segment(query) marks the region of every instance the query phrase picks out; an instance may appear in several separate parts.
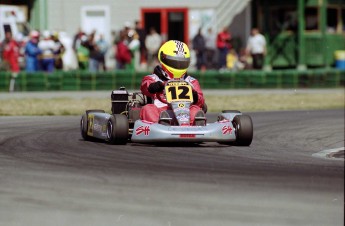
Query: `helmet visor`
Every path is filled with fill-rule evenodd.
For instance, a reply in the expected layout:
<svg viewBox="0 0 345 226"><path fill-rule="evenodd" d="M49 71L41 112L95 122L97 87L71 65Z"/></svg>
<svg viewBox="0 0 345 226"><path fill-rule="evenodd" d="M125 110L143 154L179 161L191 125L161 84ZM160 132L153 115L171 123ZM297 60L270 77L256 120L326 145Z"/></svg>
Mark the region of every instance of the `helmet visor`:
<svg viewBox="0 0 345 226"><path fill-rule="evenodd" d="M187 69L189 66L190 62L190 58L187 58L175 56L169 56L161 52L160 57L161 61L168 66L177 69Z"/></svg>

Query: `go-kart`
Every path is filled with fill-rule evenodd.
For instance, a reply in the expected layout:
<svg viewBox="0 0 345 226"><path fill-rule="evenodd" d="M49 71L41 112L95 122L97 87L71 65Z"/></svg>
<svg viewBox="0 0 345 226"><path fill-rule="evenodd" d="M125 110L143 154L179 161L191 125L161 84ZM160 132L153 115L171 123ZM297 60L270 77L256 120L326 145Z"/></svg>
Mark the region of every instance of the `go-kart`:
<svg viewBox="0 0 345 226"><path fill-rule="evenodd" d="M170 118L170 124L152 123L139 118L141 108L150 102L150 98L139 92L129 93L123 86L118 90L113 90L111 94L111 99L112 105L111 110L112 114L107 113L103 110L87 110L82 116L80 124L82 137L86 140L100 139L113 144L125 144L130 141L137 143L187 142L197 143L208 142L217 142L223 144L242 146L250 146L253 136L253 126L251 117L236 110L223 110L215 123L205 123L201 126L190 125L190 113L189 106L193 103L192 86L184 81L169 80L166 84L163 92L156 95L159 100L169 106L171 118ZM207 108L203 108L205 112Z"/></svg>

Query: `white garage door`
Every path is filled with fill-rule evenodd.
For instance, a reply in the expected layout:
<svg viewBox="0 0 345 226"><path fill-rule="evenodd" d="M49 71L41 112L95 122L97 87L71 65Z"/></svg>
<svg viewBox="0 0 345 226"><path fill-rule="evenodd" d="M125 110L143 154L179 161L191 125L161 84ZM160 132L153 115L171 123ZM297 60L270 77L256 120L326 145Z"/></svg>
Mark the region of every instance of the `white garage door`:
<svg viewBox="0 0 345 226"><path fill-rule="evenodd" d="M105 38L109 43L110 41L110 13L109 6L83 6L81 9L81 26L82 30L88 34L95 30L97 35L103 34Z"/></svg>

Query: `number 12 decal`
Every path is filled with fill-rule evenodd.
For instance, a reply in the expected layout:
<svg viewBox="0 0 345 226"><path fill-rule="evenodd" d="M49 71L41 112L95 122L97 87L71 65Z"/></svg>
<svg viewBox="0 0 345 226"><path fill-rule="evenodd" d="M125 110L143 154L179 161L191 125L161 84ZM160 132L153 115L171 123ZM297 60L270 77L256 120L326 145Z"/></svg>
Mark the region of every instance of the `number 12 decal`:
<svg viewBox="0 0 345 226"><path fill-rule="evenodd" d="M179 86L181 87L169 87L168 90L171 94L171 96L172 100L179 99L190 99L190 95L189 97L188 92L189 91L188 87L184 86ZM175 90L182 90L182 92L178 95L178 99L177 97L177 93L176 95L177 91Z"/></svg>
<svg viewBox="0 0 345 226"><path fill-rule="evenodd" d="M166 94L167 100L168 102L175 101L193 101L192 95L191 86L187 85L180 85L178 86L172 86L166 87Z"/></svg>

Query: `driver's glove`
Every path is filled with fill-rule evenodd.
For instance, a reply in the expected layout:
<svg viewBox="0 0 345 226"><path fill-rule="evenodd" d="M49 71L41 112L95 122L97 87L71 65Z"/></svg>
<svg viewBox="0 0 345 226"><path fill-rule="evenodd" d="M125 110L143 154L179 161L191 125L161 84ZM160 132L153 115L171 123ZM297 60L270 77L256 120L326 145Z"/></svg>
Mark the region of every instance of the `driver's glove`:
<svg viewBox="0 0 345 226"><path fill-rule="evenodd" d="M164 87L164 84L160 81L156 81L158 82L151 83L148 87L148 91L153 94L159 92L163 91Z"/></svg>
<svg viewBox="0 0 345 226"><path fill-rule="evenodd" d="M194 90L192 90L193 100L193 104L196 104L198 101L198 92Z"/></svg>

